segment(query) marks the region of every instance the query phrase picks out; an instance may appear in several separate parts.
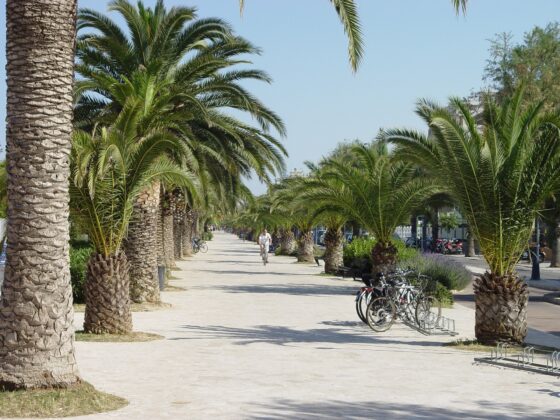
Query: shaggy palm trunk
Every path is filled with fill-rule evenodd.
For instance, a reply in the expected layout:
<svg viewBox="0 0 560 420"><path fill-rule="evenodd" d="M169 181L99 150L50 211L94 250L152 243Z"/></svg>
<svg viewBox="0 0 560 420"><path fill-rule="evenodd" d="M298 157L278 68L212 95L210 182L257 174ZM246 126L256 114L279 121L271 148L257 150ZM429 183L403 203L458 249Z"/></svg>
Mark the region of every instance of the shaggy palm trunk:
<svg viewBox="0 0 560 420"><path fill-rule="evenodd" d="M476 255L475 250L475 241L474 236L471 231L469 228L467 232L468 236L466 255L468 257L473 257Z"/></svg>
<svg viewBox="0 0 560 420"><path fill-rule="evenodd" d="M549 225L550 234L549 237L549 241L552 252L551 257L550 267L560 267L560 222L554 222Z"/></svg>
<svg viewBox="0 0 560 420"><path fill-rule="evenodd" d="M493 345L500 341L516 343L523 343L527 332L527 319L528 289L526 284L514 276L497 277L487 272L475 281L474 287L476 311L475 318L475 334L478 341L484 344Z"/></svg>
<svg viewBox="0 0 560 420"><path fill-rule="evenodd" d="M371 256L372 260L372 274L376 277L380 274L385 274L394 271L396 265L398 252L397 248L390 242L384 242L378 241L372 250Z"/></svg>
<svg viewBox="0 0 560 420"><path fill-rule="evenodd" d="M418 222L417 215L415 214L411 216L411 237L415 239L419 238L418 237Z"/></svg>
<svg viewBox="0 0 560 420"><path fill-rule="evenodd" d="M71 386L79 381L74 349L72 294L69 269L69 203L68 186L72 123L72 89L73 81L76 5L76 0L6 0L7 20L7 132L8 204L7 244L7 261L0 305L0 389L22 389Z"/></svg>
<svg viewBox="0 0 560 420"><path fill-rule="evenodd" d="M173 218L173 214L166 213L163 214L163 247L165 264L167 268L175 268L174 251Z"/></svg>
<svg viewBox="0 0 560 420"><path fill-rule="evenodd" d="M193 225L193 210L187 210L184 215L184 221L182 225L183 232L182 237L183 244L182 246L183 252L183 256L191 256L192 254Z"/></svg>
<svg viewBox="0 0 560 420"><path fill-rule="evenodd" d="M182 259L183 255L183 225L185 217L185 212L183 196L180 190L176 189L172 196L172 204L171 208L173 217L173 232L174 254L174 259L177 260Z"/></svg>
<svg viewBox="0 0 560 420"><path fill-rule="evenodd" d="M162 196L160 193L160 204L158 208L157 220L156 233L156 247L157 261L159 266L165 266L164 242L163 229L163 208Z"/></svg>
<svg viewBox="0 0 560 420"><path fill-rule="evenodd" d="M298 240L298 249L297 262L314 262L314 250L313 235L311 230L302 232L300 237Z"/></svg>
<svg viewBox="0 0 560 420"><path fill-rule="evenodd" d="M130 267L130 297L133 302L159 302L160 298L158 277L157 242L157 230L159 211L159 181L141 193L134 205L132 218L128 230L128 236L124 243L124 248Z"/></svg>
<svg viewBox="0 0 560 420"><path fill-rule="evenodd" d="M84 330L89 333L100 334L106 333L113 334L125 334L132 331L132 319L130 307L129 288L129 266L125 253L114 255L105 256L101 254L93 254L88 261L85 287L86 305L84 325Z"/></svg>
<svg viewBox="0 0 560 420"><path fill-rule="evenodd" d="M338 267L343 266L343 233L341 228L334 229L332 228L328 228L325 234L324 240L326 249L323 257L325 264L325 273L332 274L336 274Z"/></svg>
<svg viewBox="0 0 560 420"><path fill-rule="evenodd" d="M439 240L439 213L437 208L434 209L434 214L431 226L432 234L432 247L435 251L435 243L436 245L438 238Z"/></svg>
<svg viewBox="0 0 560 420"><path fill-rule="evenodd" d="M295 248L295 236L291 229L284 229L281 236L280 253L282 255L291 255L293 252Z"/></svg>
<svg viewBox="0 0 560 420"><path fill-rule="evenodd" d="M159 246L163 263L167 269L175 268L174 255L173 221L173 212L171 206L171 198L169 193L163 193L162 195L160 208L161 214L161 236L160 238L161 242Z"/></svg>

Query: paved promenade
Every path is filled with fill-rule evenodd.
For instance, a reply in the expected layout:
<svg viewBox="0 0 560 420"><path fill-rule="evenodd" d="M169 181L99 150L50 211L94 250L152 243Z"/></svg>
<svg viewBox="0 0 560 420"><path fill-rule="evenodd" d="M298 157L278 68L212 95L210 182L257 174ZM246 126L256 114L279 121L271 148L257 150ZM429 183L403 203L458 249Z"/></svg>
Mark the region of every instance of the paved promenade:
<svg viewBox="0 0 560 420"><path fill-rule="evenodd" d="M387 333L376 334L356 320L353 297L359 283L320 276L317 266L295 264L293 258L272 256L266 268L260 263L256 246L228 234L217 233L208 253L180 262L174 285L186 288L185 292L163 293L163 300L174 305L170 310L134 314L135 329L164 335L166 340L144 343L77 343L77 354L82 376L98 388L127 398L131 404L120 411L81 418L110 419L339 419L529 419L560 418L560 379L472 364L474 353L458 351L440 346L449 337L426 337L399 324ZM446 315L457 319L461 337L472 338L474 314L471 309L458 305Z"/></svg>

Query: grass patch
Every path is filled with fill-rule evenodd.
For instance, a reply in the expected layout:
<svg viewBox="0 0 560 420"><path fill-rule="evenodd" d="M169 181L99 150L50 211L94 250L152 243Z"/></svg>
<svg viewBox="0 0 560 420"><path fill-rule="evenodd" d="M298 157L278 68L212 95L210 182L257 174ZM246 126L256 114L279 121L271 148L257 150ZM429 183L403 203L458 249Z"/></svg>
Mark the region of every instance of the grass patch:
<svg viewBox="0 0 560 420"><path fill-rule="evenodd" d="M141 303L131 303L131 312L149 312L161 310L168 309L172 307L172 305L168 303L162 302L156 303L145 302ZM85 304L73 304L74 312L85 312Z"/></svg>
<svg viewBox="0 0 560 420"><path fill-rule="evenodd" d="M154 333L138 332L134 331L128 334L94 334L86 333L81 330L75 332L75 340L85 342L143 342L159 340L165 338L162 336Z"/></svg>
<svg viewBox="0 0 560 420"><path fill-rule="evenodd" d="M465 339L460 339L448 343L444 343L443 346L450 347L459 350L464 350L476 352L482 352L489 353L491 350L496 348L496 346L492 346L479 343L476 339L471 340ZM508 350L515 351L521 351L523 347L518 345L514 345L510 347L509 346Z"/></svg>
<svg viewBox="0 0 560 420"><path fill-rule="evenodd" d="M29 417L43 418L48 417L63 417L87 415L120 409L128 404L127 400L113 395L98 391L89 383L83 382L75 386L65 389L24 390L0 392L0 417L10 417L14 418Z"/></svg>

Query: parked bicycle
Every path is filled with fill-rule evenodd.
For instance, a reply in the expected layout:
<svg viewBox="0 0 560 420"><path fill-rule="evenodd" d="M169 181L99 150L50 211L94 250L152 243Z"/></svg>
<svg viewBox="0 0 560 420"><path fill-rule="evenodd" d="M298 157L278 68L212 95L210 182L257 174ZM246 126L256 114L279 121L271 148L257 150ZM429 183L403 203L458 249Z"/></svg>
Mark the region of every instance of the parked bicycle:
<svg viewBox="0 0 560 420"><path fill-rule="evenodd" d="M198 253L199 251L203 253L205 253L208 251L208 247L205 241L200 238L194 238L192 242L193 253Z"/></svg>
<svg viewBox="0 0 560 420"><path fill-rule="evenodd" d="M379 332L387 331L394 323L399 318L405 322L424 329L432 328L439 323L441 316L441 304L435 297L430 294L435 283L429 278L410 270L400 270L379 278L378 284L374 287L368 279L363 280L367 287L361 288L356 297L356 310L361 320L373 330Z"/></svg>

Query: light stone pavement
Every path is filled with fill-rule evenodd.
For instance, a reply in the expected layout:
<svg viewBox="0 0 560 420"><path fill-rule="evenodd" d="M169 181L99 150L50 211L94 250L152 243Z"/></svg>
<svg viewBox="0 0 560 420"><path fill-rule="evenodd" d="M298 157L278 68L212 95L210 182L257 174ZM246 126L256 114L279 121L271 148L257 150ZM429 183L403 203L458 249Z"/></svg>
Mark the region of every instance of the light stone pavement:
<svg viewBox="0 0 560 420"><path fill-rule="evenodd" d="M271 256L269 265L263 268L256 245L242 241L231 235L217 232L208 252L178 263L182 271L173 272L179 278L171 282L187 291L163 293L163 300L174 305L170 310L134 314L135 329L164 335L166 340L144 343L77 343L78 361L83 378L102 390L127 398L131 404L119 411L80 418L111 419L280 419L284 418L313 419L347 418L352 419L560 419L560 379L539 375L472 364L475 354L442 347L441 343L453 339L448 337L426 337L398 323L387 333L375 333L359 323L354 309L354 293L360 283L317 275L322 270L316 266L296 264L293 258ZM445 314L456 319L462 338L472 338L474 315L471 309L457 305ZM81 314L77 314L76 326L81 327Z"/></svg>

